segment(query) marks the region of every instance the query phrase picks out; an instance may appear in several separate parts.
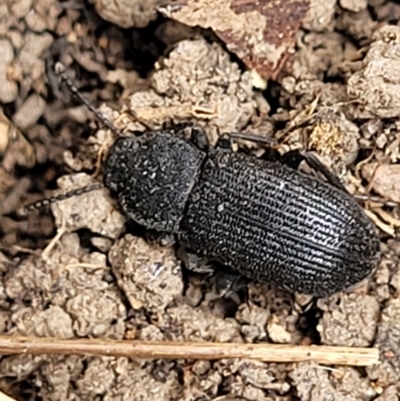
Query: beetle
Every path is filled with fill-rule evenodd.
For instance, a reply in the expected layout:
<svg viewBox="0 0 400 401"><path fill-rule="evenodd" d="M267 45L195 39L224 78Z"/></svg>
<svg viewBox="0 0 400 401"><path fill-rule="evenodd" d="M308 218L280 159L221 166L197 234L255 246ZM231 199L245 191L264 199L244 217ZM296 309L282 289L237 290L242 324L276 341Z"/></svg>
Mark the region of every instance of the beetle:
<svg viewBox="0 0 400 401"><path fill-rule="evenodd" d="M270 284L279 289L322 297L349 289L371 274L380 259L379 238L372 223L354 198L347 192L338 179L316 158L304 152L292 151L273 161L260 158L240 152L233 152L227 141L228 136L223 136L214 147L210 146L203 130L193 127L189 138L178 128L145 131L141 136L124 135L108 120L86 101L66 75L63 66L57 65L57 72L73 93L79 97L105 126L113 131L118 137L108 151L103 167L104 184L115 196L121 209L129 219L157 233L174 236L181 248L197 262L188 264L190 270L207 271L212 266L223 266L230 274ZM325 180L298 170L302 160L325 176ZM47 203L63 198L53 197Z"/></svg>

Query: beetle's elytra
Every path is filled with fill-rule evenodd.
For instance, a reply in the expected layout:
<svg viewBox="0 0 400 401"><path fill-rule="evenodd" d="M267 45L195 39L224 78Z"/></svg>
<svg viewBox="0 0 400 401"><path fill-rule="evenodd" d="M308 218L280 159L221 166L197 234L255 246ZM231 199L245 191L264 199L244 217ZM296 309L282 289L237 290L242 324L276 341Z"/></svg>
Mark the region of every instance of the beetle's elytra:
<svg viewBox="0 0 400 401"><path fill-rule="evenodd" d="M82 96L65 74L62 66L57 65L57 72L73 93L81 99L104 125L119 137L109 149L103 169L104 183L115 195L121 208L127 217L148 229L163 234L173 234L183 249L197 258L203 258L214 265L226 267L230 276L237 274L246 278L273 284L278 288L318 296L325 296L348 289L371 274L380 259L379 239L373 225L355 199L343 188L338 179L319 162L307 155L294 152L284 155L281 161L266 161L246 154L233 152L229 146L210 147L204 133L199 129L193 128L191 138L186 138L182 129L149 131L140 136L124 136ZM327 182L298 171L298 165L303 159L326 176ZM34 206L45 205L65 197L56 196ZM74 192L85 193L85 188ZM95 185L87 189L99 188Z"/></svg>
<svg viewBox="0 0 400 401"><path fill-rule="evenodd" d="M151 131L138 138L130 137L118 139L110 149L104 167L105 185L115 192L122 209L127 216L145 227L162 232L175 234L179 243L189 251L230 268L235 272L248 278L271 283L279 288L319 296L324 296L347 289L368 276L373 270L379 258L379 240L372 224L354 198L342 189L278 162L270 162L223 148L215 148L205 152L169 131Z"/></svg>

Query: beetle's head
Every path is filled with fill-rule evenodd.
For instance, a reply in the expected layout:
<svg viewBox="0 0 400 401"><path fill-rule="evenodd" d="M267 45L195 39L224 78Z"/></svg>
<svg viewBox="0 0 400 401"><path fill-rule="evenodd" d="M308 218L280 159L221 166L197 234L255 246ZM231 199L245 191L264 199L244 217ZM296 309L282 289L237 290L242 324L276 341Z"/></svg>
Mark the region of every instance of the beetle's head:
<svg viewBox="0 0 400 401"><path fill-rule="evenodd" d="M204 157L204 154L191 144L179 138L169 131L149 131L138 137L132 136L117 139L110 149L103 167L105 186L114 192L123 211L129 218L149 229L165 232L173 233L177 232L179 223L183 213L190 192L194 184Z"/></svg>

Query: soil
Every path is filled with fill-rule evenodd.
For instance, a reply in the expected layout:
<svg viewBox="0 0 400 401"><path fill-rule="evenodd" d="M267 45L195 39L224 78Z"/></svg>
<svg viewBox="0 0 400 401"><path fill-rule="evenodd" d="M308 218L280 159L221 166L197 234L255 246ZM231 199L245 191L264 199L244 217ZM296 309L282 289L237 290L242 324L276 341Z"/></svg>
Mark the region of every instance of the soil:
<svg viewBox="0 0 400 401"><path fill-rule="evenodd" d="M113 1L4 0L0 6L0 236L0 334L68 338L102 338L183 341L260 342L378 347L381 357L380 363L366 368L319 366L313 363L281 364L241 360L194 361L134 360L126 358L29 355L0 356L0 390L16 400L137 400L364 401L396 401L400 395L400 178L400 4L391 0L313 0L296 36L296 46L288 68L262 89L261 77L249 70L211 30L186 26L157 12L158 0ZM124 217L106 188L54 203L38 212L23 213L23 205L96 182L101 178L100 160L113 140L113 134L99 126L92 114L60 84L53 67L58 60L65 64L67 74L88 99L123 131L142 131L175 123L192 122L204 127L212 144L223 132L242 131L278 140L281 151L301 147L315 153L339 178L351 193L383 198L390 203L362 202L364 208L379 230L383 257L375 274L350 291L311 301L297 294L288 294L261 283L251 283L233 299L219 299L211 282L186 270L171 247L144 240L146 234ZM246 143L256 155L263 152L257 144Z"/></svg>

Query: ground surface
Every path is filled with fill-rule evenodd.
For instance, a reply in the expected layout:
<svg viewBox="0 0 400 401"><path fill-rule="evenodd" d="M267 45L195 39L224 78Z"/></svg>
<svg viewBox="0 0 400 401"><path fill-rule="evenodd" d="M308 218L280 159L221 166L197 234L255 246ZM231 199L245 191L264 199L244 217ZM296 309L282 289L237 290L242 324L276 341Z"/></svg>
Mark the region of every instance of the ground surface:
<svg viewBox="0 0 400 401"><path fill-rule="evenodd" d="M23 356L0 357L0 389L16 399L71 400L299 400L392 401L400 399L400 274L399 207L367 203L363 204L381 233L383 257L376 274L351 291L313 302L259 284L249 284L247 300L241 298L238 305L228 300L215 300L213 289L198 276L186 274L172 248L163 248L144 242L141 231L128 225L105 189L60 202L49 209L27 215L20 213L21 206L54 193L61 193L99 180L94 175L99 152L106 150L112 138L110 132L96 128L92 115L66 92L53 73L55 61L62 61L79 88L96 105L122 129L145 130L142 119L156 127L165 122L191 120L205 127L212 143L220 132L243 130L277 138L285 150L296 145L316 152L353 193L379 196L394 202L400 202L400 25L400 6L395 2L380 0L314 0L299 32L289 74L269 83L264 93L253 89L257 79L211 34L166 20L155 12L156 1L82 2L49 0L5 0L0 6L0 147L0 333L18 335L130 339L252 342L267 341L276 343L377 346L381 353L381 363L365 369L333 367L329 369L310 363L292 364L269 364L250 361L132 361L124 358ZM136 119L128 111L135 110Z"/></svg>

